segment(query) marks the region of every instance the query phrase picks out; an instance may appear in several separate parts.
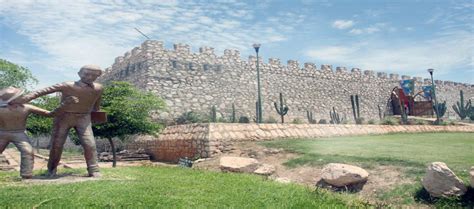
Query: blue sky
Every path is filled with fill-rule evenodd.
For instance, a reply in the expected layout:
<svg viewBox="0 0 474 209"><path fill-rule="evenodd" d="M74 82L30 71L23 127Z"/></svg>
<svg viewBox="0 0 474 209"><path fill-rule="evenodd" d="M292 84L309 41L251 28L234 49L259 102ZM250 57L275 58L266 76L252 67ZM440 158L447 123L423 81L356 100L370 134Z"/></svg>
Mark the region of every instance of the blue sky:
<svg viewBox="0 0 474 209"><path fill-rule="evenodd" d="M0 57L30 68L40 82L37 87L42 87L66 80L77 80L77 70L84 64L97 64L104 68L109 67L117 56L122 55L145 40L134 28L138 28L153 39L164 41L166 47L171 49L173 43L185 43L191 45L194 52L201 46L214 46L217 55L223 54L223 49L239 49L244 60L254 53L251 44L262 43L260 54L266 60L271 57L280 59L283 64L289 59L298 60L302 66L304 62L314 62L319 67L323 63L350 68L357 67L363 69L414 76L428 77L427 68L435 68L435 79L474 84L474 1L400 0L389 1L373 0L350 1L346 0L310 0L280 1L274 0L252 1L225 0L181 1L177 0L147 1L132 0L96 1L89 0L57 1L0 0Z"/></svg>

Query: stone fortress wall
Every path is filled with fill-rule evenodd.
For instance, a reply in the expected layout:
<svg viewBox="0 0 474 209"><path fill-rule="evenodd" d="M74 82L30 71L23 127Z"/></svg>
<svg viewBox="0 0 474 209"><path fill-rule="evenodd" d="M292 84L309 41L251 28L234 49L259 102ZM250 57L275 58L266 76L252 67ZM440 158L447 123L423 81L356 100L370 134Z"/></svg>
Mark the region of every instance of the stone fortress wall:
<svg viewBox="0 0 474 209"><path fill-rule="evenodd" d="M193 111L208 114L214 104L222 117L230 118L233 103L236 109L236 117L246 116L251 119L255 117L257 95L256 66L256 56L249 56L249 60L242 60L239 51L226 49L222 56L217 56L212 47L200 47L198 53L192 53L188 44L175 44L172 50L166 49L161 41L149 40L122 56L117 57L114 64L100 77L100 82L115 80L129 81L140 88L155 93L160 96L166 101L168 108L167 112L161 114L159 118L166 119L175 118L187 111ZM400 79L410 79L410 76L377 72L355 68L349 70L344 67L338 67L334 68L330 65L323 65L319 68L313 63L305 63L302 67L296 60L289 60L286 65L282 64L279 59L270 58L266 64L259 58L260 66L264 121L270 117L279 120L279 116L274 109L273 102L279 102L279 95L281 91L290 110L285 117L286 122L290 122L296 118L306 121L306 110L312 111L315 118L329 120L329 110L334 106L341 116L345 116L349 121L353 123L350 95L358 94L360 98L361 116L367 119L378 119L378 104L389 114L391 106L387 104L392 88L399 86ZM451 107L459 98L459 90L463 90L466 101L469 97L474 100L474 85L449 81L436 80L438 101L447 101L448 111L445 116L456 117ZM432 82L428 78L415 77L417 91L421 90L421 85L428 85Z"/></svg>

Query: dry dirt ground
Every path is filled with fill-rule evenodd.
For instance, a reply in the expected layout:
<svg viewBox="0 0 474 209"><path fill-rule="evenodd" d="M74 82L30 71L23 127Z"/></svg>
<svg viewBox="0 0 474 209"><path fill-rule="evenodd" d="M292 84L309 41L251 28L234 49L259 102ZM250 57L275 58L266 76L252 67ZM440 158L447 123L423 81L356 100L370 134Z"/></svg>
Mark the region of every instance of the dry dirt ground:
<svg viewBox="0 0 474 209"><path fill-rule="evenodd" d="M304 185L313 188L321 179L321 173L322 167L303 166L299 166L295 168L290 168L283 165L286 162L291 159L298 157L298 154L286 152L280 149L270 149L252 142L245 142L243 143L235 144L232 150L229 151L197 163L193 167L200 169L219 171L219 157L226 156L251 157L256 159L261 163L270 164L276 166L276 172L267 178L272 179L282 182L291 182ZM381 191L387 191L393 188L397 185L405 184L414 182L414 180L404 177L403 172L403 168L394 166L379 166L372 169L366 169L370 175L368 180L361 190L357 194L361 197L370 201L376 201L375 194Z"/></svg>

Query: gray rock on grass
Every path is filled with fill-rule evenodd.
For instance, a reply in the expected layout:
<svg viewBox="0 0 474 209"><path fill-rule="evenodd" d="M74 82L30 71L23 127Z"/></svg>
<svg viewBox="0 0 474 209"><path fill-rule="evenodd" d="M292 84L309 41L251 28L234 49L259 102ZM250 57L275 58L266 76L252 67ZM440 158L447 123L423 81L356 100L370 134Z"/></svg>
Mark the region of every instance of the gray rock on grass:
<svg viewBox="0 0 474 209"><path fill-rule="evenodd" d="M441 162L432 162L428 167L425 175L422 180L422 184L425 189L429 192L431 196L436 197L447 197L460 196L464 195L467 190L462 180L457 177L448 167L445 163Z"/></svg>
<svg viewBox="0 0 474 209"><path fill-rule="evenodd" d="M360 183L367 181L369 174L367 171L359 167L351 165L336 163L332 163L325 165L322 171L322 180L327 183L334 186L339 187L343 187Z"/></svg>
<svg viewBox="0 0 474 209"><path fill-rule="evenodd" d="M220 168L222 171L239 172L251 173L255 171L260 165L259 161L255 159L251 158L239 157L221 157L220 160Z"/></svg>

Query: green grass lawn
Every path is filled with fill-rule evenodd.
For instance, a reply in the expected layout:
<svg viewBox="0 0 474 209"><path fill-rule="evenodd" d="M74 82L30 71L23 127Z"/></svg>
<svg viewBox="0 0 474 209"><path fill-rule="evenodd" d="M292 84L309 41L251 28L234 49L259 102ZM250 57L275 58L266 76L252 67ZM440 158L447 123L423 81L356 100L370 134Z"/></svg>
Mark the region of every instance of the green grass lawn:
<svg viewBox="0 0 474 209"><path fill-rule="evenodd" d="M321 166L332 162L358 165L364 168L370 169L382 165L392 165L402 167L407 177L412 178L419 182L423 175L428 164L437 161L445 162L458 176L468 183L468 172L471 166L474 166L474 133L424 133L422 134L397 134L366 136L324 138L311 140L297 139L263 142L265 146L284 149L301 154L298 158L286 162L285 165L292 167L303 165ZM379 195L381 200L400 199L402 203L427 202L420 183L412 185L404 185ZM474 199L466 200L467 204L472 204ZM469 198L473 198L471 193Z"/></svg>
<svg viewBox="0 0 474 209"><path fill-rule="evenodd" d="M108 208L112 207L137 208L314 208L318 207L327 208L344 208L350 206L366 206L365 203L353 197L328 192L324 190L316 190L293 184L283 184L265 180L261 177L253 175L211 172L182 168L158 167L122 167L113 169L102 169L104 175L100 180L77 183L30 185L21 182L17 176L17 172L0 172L0 208L30 208L38 206L42 208L67 208L76 207ZM66 172L70 170L60 170L60 174ZM72 170L75 173L84 171Z"/></svg>

